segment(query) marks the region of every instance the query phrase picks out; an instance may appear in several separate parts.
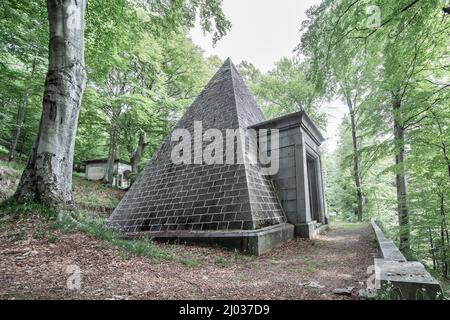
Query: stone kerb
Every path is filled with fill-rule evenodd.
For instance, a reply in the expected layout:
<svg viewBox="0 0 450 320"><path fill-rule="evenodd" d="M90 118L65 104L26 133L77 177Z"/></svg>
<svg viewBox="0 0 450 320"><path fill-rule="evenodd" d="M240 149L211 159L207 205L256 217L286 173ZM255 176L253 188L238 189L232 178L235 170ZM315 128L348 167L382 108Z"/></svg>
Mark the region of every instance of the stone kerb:
<svg viewBox="0 0 450 320"><path fill-rule="evenodd" d="M392 240L386 238L383 232L374 218L371 223L380 251L381 258L375 258L374 260L377 289L383 294L388 294L392 299L413 300L434 300L442 298L442 290L438 281L431 276L422 263L415 261L408 261L400 251Z"/></svg>

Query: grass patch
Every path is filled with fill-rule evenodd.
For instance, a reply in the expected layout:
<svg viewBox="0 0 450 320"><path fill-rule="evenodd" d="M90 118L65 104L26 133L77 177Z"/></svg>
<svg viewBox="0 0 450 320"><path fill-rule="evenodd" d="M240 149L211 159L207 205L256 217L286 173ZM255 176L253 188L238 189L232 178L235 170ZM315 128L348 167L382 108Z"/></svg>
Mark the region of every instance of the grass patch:
<svg viewBox="0 0 450 320"><path fill-rule="evenodd" d="M299 268L299 272L302 273L310 274L316 272L318 269L319 265L313 262L308 262L307 264Z"/></svg>
<svg viewBox="0 0 450 320"><path fill-rule="evenodd" d="M74 174L73 180L74 196L75 203L79 206L86 209L98 211L104 213L110 213L115 208L116 208L120 200L120 196L121 191L110 186L97 182L93 182Z"/></svg>
<svg viewBox="0 0 450 320"><path fill-rule="evenodd" d="M231 265L231 261L223 257L219 256L214 259L214 264L216 265L224 268L229 266Z"/></svg>
<svg viewBox="0 0 450 320"><path fill-rule="evenodd" d="M17 185L18 185L23 168L21 165L15 162L9 162L0 160L0 201L4 200L13 195Z"/></svg>
<svg viewBox="0 0 450 320"><path fill-rule="evenodd" d="M126 240L122 238L120 233L106 227L104 219L91 219L83 218L79 219L77 223L66 217L63 217L55 223L53 227L64 230L75 229L92 236L98 240L105 241L111 244L111 245L124 251L125 255L141 257L145 257L154 262L168 261L173 260L172 254L166 250L161 249L148 239L136 239Z"/></svg>
<svg viewBox="0 0 450 320"><path fill-rule="evenodd" d="M202 266L202 261L194 257L189 256L180 257L178 261L182 264L189 267L198 267Z"/></svg>
<svg viewBox="0 0 450 320"><path fill-rule="evenodd" d="M83 175L74 173L73 178L74 200L76 205L82 208L97 211L103 213L110 213L118 204L123 193L124 192L107 185L85 179ZM8 197L12 195L20 178L25 166L20 162L0 160L0 199ZM3 181L9 181L6 185Z"/></svg>
<svg viewBox="0 0 450 320"><path fill-rule="evenodd" d="M27 238L27 234L25 229L21 228L19 229L18 229L13 232L12 232L7 235L8 238L14 241L21 241L26 239Z"/></svg>
<svg viewBox="0 0 450 320"><path fill-rule="evenodd" d="M368 226L368 222L355 222L339 221L335 221L331 226L332 228L337 229L356 230L358 230L366 228Z"/></svg>
<svg viewBox="0 0 450 320"><path fill-rule="evenodd" d="M33 236L34 239L45 239L50 243L55 243L59 240L58 236L51 232L51 231L46 230L42 230L34 233Z"/></svg>
<svg viewBox="0 0 450 320"><path fill-rule="evenodd" d="M56 209L53 209L41 204L29 202L30 203L20 203L11 198L0 203L0 218L3 217L8 218L5 216L16 217L21 216L21 215L33 213L47 218L50 220L54 220L57 218L58 214Z"/></svg>
<svg viewBox="0 0 450 320"><path fill-rule="evenodd" d="M20 176L25 167L23 163L21 163L13 161L9 162L4 160L0 160L0 167L13 169L13 170L17 171L17 176L21 177Z"/></svg>

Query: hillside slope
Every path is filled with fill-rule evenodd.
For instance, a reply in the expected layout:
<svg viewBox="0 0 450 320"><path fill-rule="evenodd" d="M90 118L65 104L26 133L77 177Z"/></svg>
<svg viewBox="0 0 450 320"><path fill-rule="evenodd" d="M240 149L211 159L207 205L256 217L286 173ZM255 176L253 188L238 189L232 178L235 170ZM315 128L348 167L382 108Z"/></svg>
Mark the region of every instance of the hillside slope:
<svg viewBox="0 0 450 320"><path fill-rule="evenodd" d="M368 276L367 269L372 263L372 254L376 252L370 230L366 224L336 227L327 234L314 241L296 239L260 257L254 257L218 248L156 243L146 240L124 241L118 235L104 228L104 222L121 197L123 192L85 179L80 176L74 176L74 195L78 210L74 215L78 220L77 224L59 217L56 211L37 204L17 204L11 201L3 201L0 205L0 299L7 299L212 299L216 298L247 299L358 299L358 289L364 288ZM2 188L4 195L11 195L20 176L20 166L1 161L0 166ZM332 292L335 288L355 287L350 295L337 295Z"/></svg>

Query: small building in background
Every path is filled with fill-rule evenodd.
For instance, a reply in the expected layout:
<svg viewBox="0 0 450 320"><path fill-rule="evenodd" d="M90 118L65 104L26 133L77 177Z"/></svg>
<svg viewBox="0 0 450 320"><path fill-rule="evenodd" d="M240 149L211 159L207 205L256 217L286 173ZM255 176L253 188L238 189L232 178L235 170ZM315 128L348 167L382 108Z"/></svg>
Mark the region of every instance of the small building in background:
<svg viewBox="0 0 450 320"><path fill-rule="evenodd" d="M115 161L114 168L114 175L112 185L113 186L123 189L127 189L130 185L130 178L132 170L132 166L129 162L119 159ZM90 160L82 161L85 165L85 175L86 179L96 181L102 180L105 176L107 165L107 159L94 159Z"/></svg>

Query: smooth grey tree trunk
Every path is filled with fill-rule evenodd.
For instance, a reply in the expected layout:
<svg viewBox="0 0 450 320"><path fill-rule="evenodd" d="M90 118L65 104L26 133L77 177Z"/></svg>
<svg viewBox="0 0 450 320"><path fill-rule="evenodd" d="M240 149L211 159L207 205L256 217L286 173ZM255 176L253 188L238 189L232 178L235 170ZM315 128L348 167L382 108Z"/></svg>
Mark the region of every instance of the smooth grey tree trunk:
<svg viewBox="0 0 450 320"><path fill-rule="evenodd" d="M28 92L25 92L23 98L23 99L18 108L18 110L16 118L16 124L14 128L13 132L9 149L9 156L8 161L12 161L15 159L16 155L17 144L19 139L24 121L25 115L25 110L28 103Z"/></svg>
<svg viewBox="0 0 450 320"><path fill-rule="evenodd" d="M117 137L116 130L113 124L111 129L110 136L110 141L108 157L107 165L106 167L104 179L103 178L104 183L111 184L113 183L114 175L114 166L117 159L117 143L116 141Z"/></svg>
<svg viewBox="0 0 450 320"><path fill-rule="evenodd" d="M72 178L74 149L78 118L83 94L86 82L86 75L84 61L84 19L87 0L47 0L50 29L49 61L43 100L43 108L37 137L17 190L15 196L20 201L35 201L54 206L66 205L72 203Z"/></svg>
<svg viewBox="0 0 450 320"><path fill-rule="evenodd" d="M110 142L107 166L103 180L104 183L112 184L114 177L114 164L118 157L117 150L117 139L118 139L122 129L119 124L122 111L122 104L111 104L105 107L105 112L110 119ZM118 97L131 92L130 88L127 84L127 75L117 70L112 70L108 77L106 84L108 95L112 98ZM116 178L116 184L118 182Z"/></svg>
<svg viewBox="0 0 450 320"><path fill-rule="evenodd" d="M8 106L6 102L7 101L6 98L3 97L1 100L0 105L2 109L0 109L1 110L0 113L0 121L2 121L3 120L5 116L4 115L3 110L5 110L9 107Z"/></svg>
<svg viewBox="0 0 450 320"><path fill-rule="evenodd" d="M9 101L12 100L4 97L3 97L0 104L1 107L0 112L0 125L4 125L2 124L5 120L6 116L6 114L5 114L10 107L11 102Z"/></svg>
<svg viewBox="0 0 450 320"><path fill-rule="evenodd" d="M131 156L132 173L136 176L139 172L139 164L142 158L142 155L147 145L145 141L145 134L141 132L139 136L138 146L137 147L132 157Z"/></svg>
<svg viewBox="0 0 450 320"><path fill-rule="evenodd" d="M25 116L25 111L27 107L29 98L29 86L25 90L21 104L19 106L16 119L16 125L11 140L9 156L9 161L15 160L17 150L16 152L18 142L24 122ZM32 68L30 76L30 81L33 77L35 72L36 64L36 59L34 59L32 64Z"/></svg>
<svg viewBox="0 0 450 320"><path fill-rule="evenodd" d="M398 214L400 233L399 232L400 250L405 253L410 253L410 231L409 214L407 202L407 178L405 172L405 129L402 122L400 113L401 103L400 99L396 96L394 96L393 107L394 129L395 162L397 167L396 172L396 188L397 194Z"/></svg>
<svg viewBox="0 0 450 320"><path fill-rule="evenodd" d="M428 228L429 239L430 245L430 252L432 259L433 266L433 270L436 271L436 260L434 243L432 233L431 228Z"/></svg>
<svg viewBox="0 0 450 320"><path fill-rule="evenodd" d="M439 196L440 205L441 225L441 242L442 250L441 248L442 256L442 275L446 278L448 278L449 272L449 267L447 250L449 242L449 235L447 225L447 219L445 209L445 197L443 192L441 192Z"/></svg>
<svg viewBox="0 0 450 320"><path fill-rule="evenodd" d="M356 189L357 205L357 211L358 221L362 221L363 217L363 210L364 202L361 184L360 162L359 153L358 143L356 130L356 125L355 112L353 104L350 98L347 97L347 104L349 111L350 118L351 124L351 130L353 150L353 175Z"/></svg>

